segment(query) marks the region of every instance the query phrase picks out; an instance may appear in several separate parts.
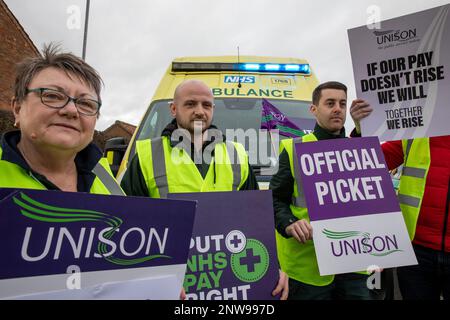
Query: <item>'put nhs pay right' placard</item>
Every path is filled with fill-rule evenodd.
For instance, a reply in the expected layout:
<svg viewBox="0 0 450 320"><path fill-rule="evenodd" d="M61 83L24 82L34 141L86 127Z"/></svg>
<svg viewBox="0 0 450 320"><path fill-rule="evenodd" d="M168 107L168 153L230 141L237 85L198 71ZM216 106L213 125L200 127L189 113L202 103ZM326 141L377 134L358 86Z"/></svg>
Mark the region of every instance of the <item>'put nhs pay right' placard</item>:
<svg viewBox="0 0 450 320"><path fill-rule="evenodd" d="M335 274L366 270L373 265L383 268L417 264L408 234L377 137L349 139L337 139L307 143L297 143L296 147L298 166L301 176L297 177L301 184L313 230L313 239L321 275Z"/></svg>

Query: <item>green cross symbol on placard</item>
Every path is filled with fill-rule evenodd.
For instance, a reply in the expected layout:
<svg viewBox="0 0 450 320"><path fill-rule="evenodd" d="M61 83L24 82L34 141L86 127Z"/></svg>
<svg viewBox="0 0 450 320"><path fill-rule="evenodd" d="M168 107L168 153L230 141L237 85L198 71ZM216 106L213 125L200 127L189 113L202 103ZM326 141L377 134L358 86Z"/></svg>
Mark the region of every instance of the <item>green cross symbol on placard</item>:
<svg viewBox="0 0 450 320"><path fill-rule="evenodd" d="M255 239L247 239L247 243L245 248L240 252L236 254L231 254L231 266L232 270L236 277L242 281L247 282L255 282L261 279L266 273L268 269L269 263L269 255L267 250L265 246L259 241Z"/></svg>

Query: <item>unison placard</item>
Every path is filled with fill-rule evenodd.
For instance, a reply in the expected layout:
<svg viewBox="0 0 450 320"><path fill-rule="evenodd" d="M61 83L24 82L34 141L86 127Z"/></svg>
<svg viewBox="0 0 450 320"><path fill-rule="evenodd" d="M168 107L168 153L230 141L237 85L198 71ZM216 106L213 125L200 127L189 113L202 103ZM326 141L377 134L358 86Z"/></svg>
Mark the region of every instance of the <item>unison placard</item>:
<svg viewBox="0 0 450 320"><path fill-rule="evenodd" d="M313 231L313 238L320 274L325 275L365 270L374 265L384 268L413 264L417 263L393 186L378 139L374 137L362 138L324 140L311 143L299 143L295 145L299 170L297 179L302 183L299 187L305 199Z"/></svg>
<svg viewBox="0 0 450 320"><path fill-rule="evenodd" d="M137 197L110 196L53 191L0 189L0 242L2 246L2 259L0 259L0 298L16 298L29 296L34 299L51 298L53 293L58 292L57 297L70 299L86 298L147 299L177 299L181 289L193 225L196 203L191 201L162 200ZM146 283L147 290L140 290L140 294L129 295L133 288L140 288L139 280ZM163 284L165 278L167 283L166 290L155 290L151 283Z"/></svg>
<svg viewBox="0 0 450 320"><path fill-rule="evenodd" d="M380 22L381 29L374 29L364 26L348 30L357 96L368 101L374 109L371 115L362 121L362 136L378 136L382 141L446 135L450 134L448 123L450 112L448 105L450 98L450 81L449 77L450 59L450 18L449 14L450 4Z"/></svg>

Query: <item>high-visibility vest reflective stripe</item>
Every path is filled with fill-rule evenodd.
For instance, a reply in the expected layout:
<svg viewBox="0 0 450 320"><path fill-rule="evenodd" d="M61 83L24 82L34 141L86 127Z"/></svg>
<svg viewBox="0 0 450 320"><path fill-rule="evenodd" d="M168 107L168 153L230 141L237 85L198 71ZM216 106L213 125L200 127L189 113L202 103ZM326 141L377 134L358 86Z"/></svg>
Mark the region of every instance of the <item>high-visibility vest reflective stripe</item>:
<svg viewBox="0 0 450 320"><path fill-rule="evenodd" d="M237 143L231 142L219 143L214 146L214 155L205 178L202 177L195 164L186 150L177 146L172 148L168 137L165 136L150 140L150 139L137 141L136 148L142 173L146 182L150 197L159 198L166 198L168 193L197 192L220 191L229 191L238 190L248 178L248 157L242 145Z"/></svg>
<svg viewBox="0 0 450 320"><path fill-rule="evenodd" d="M111 171L109 163L106 158L101 158L92 171L96 176L96 177L90 191L90 193L100 194L100 190L101 194L120 195L125 196L125 194L118 183L115 179ZM102 186L106 189L101 191Z"/></svg>
<svg viewBox="0 0 450 320"><path fill-rule="evenodd" d="M0 188L20 188L31 189L46 190L46 187L29 172L17 165L8 161L0 160ZM92 172L96 175L96 177L90 189L90 193L97 194L105 194L124 195L123 191L115 180L110 170L107 159L101 158ZM2 150L0 147L0 159L2 155Z"/></svg>
<svg viewBox="0 0 450 320"><path fill-rule="evenodd" d="M279 260L281 269L287 273L290 278L308 284L316 286L324 286L329 284L334 280L334 275L326 276L320 276L313 241L308 241L304 244L299 243L294 237L285 238L276 232L277 247ZM294 178L294 186L292 203L290 209L294 216L300 220L305 219L309 221L309 217L304 197L301 181L299 181L300 173L295 148L295 143L318 141L313 132L300 138L292 139L286 139L281 142L280 153L285 149L289 157L291 174Z"/></svg>
<svg viewBox="0 0 450 320"><path fill-rule="evenodd" d="M414 237L418 218L425 189L426 180L431 161L429 141L429 138L415 138L417 139L403 140L402 142L404 157L404 165L400 181L400 185L398 191L398 198L411 241Z"/></svg>

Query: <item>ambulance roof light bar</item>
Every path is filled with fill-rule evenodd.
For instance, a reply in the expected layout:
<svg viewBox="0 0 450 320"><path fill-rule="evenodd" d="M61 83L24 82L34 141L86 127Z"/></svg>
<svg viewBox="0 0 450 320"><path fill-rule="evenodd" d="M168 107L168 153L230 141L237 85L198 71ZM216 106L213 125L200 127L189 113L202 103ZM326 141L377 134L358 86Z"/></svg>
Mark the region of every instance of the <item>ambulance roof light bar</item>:
<svg viewBox="0 0 450 320"><path fill-rule="evenodd" d="M309 64L285 64L263 63L214 63L192 62L172 62L172 72L195 71L233 71L237 72L237 71L277 73L298 73L308 75L310 74L310 68Z"/></svg>

